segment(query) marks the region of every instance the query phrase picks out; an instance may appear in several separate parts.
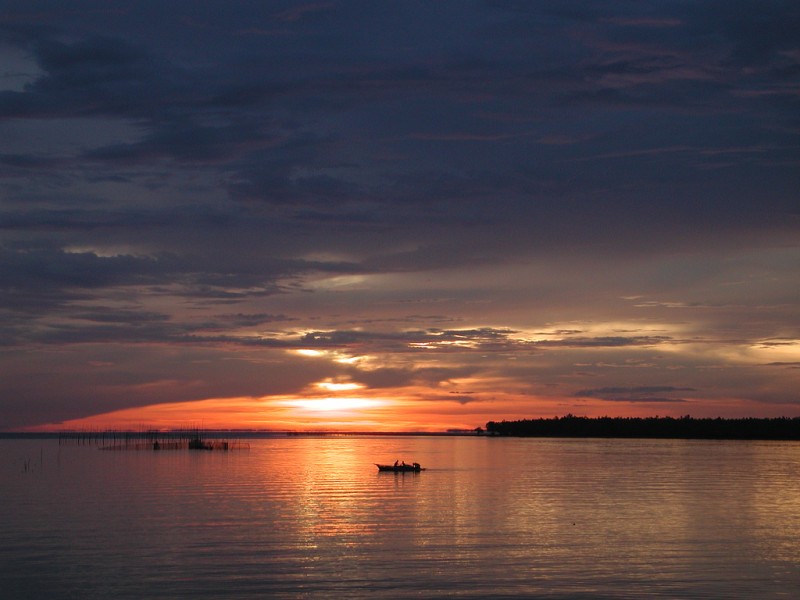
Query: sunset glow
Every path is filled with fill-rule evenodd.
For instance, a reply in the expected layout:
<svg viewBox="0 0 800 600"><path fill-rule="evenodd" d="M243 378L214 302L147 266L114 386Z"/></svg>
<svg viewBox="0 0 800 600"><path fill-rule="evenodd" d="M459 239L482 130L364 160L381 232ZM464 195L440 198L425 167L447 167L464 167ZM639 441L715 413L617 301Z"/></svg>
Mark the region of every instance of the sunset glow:
<svg viewBox="0 0 800 600"><path fill-rule="evenodd" d="M343 397L327 397L329 398L307 399L302 399L288 402L288 405L301 409L313 412L323 412L334 411L344 413L344 417L352 419L358 414L358 409L370 408L383 404L379 401L361 398Z"/></svg>
<svg viewBox="0 0 800 600"><path fill-rule="evenodd" d="M0 10L0 447L0 598L212 599L281 598L368 600L379 598L788 598L800 582L800 9L799 0L638 0L634 2L562 0L297 0L249 1L3 0Z"/></svg>
<svg viewBox="0 0 800 600"><path fill-rule="evenodd" d="M800 156L795 106L800 50L786 3L743 5L639 2L616 6L548 3L256 3L246 7L201 0L195 16L184 6L133 4L122 11L88 0L71 12L11 3L0 25L0 180L0 431L72 428L205 426L278 430L472 430L494 420L573 414L591 416L800 416L800 218Z"/></svg>
<svg viewBox="0 0 800 600"><path fill-rule="evenodd" d="M365 386L355 383L338 383L329 381L325 381L314 384L318 387L324 390L332 392L344 391L348 391L360 389Z"/></svg>

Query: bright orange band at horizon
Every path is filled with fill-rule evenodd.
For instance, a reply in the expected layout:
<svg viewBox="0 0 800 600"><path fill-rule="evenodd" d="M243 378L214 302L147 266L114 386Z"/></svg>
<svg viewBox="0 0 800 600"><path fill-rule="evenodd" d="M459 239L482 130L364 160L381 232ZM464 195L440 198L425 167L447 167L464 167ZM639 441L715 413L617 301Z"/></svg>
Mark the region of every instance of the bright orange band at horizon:
<svg viewBox="0 0 800 600"><path fill-rule="evenodd" d="M28 428L27 431L53 431L74 429L119 430L204 428L288 431L439 432L450 430L471 430L493 421L559 416L570 413L586 416L608 416L608 404L600 401L591 400L577 402L574 398L546 398L497 393L486 399L466 402L452 400L447 393L432 394L429 388L404 388L402 392L390 397L385 395L371 395L364 389L357 395L347 394L348 389L341 389L341 396L334 393L318 396L285 396L220 398L158 404L115 411L57 423L50 423ZM655 410L652 406L631 405L618 407L617 416L682 416L681 410ZM717 409L736 416L752 416L747 402L731 401L716 404ZM693 416L719 416L713 413L698 414Z"/></svg>

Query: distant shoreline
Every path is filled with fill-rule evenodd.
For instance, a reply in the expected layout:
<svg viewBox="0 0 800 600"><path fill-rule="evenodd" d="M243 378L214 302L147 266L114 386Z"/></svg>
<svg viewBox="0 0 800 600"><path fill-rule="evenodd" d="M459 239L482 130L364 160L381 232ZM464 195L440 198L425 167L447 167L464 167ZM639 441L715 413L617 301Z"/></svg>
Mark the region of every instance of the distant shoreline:
<svg viewBox="0 0 800 600"><path fill-rule="evenodd" d="M413 431L382 432L378 431L292 431L262 430L200 429L191 431L199 434L205 438L271 438L294 437L405 437L421 436L440 437L451 437L476 436L475 430L443 431L439 432ZM91 430L69 430L44 432L0 431L0 439L51 439L111 437L149 438L154 436L171 437L183 437L187 436L187 430L182 429L168 430L140 430L95 429Z"/></svg>
<svg viewBox="0 0 800 600"><path fill-rule="evenodd" d="M0 431L0 439L78 439L121 438L184 437L189 433L198 434L205 438L234 439L280 438L287 437L454 437L520 437L565 438L750 440L800 441L800 417L756 418L694 418L690 416L678 417L580 417L569 414L562 417L527 419L511 421L488 421L485 429L478 427L472 430L420 431L310 431L235 429L113 430L68 430L49 432Z"/></svg>
<svg viewBox="0 0 800 600"><path fill-rule="evenodd" d="M694 418L687 416L677 418L669 417L602 417L592 418L567 415L560 417L495 422L491 421L486 424L486 434L490 436L505 437L611 438L745 440L800 441L800 417L758 418Z"/></svg>

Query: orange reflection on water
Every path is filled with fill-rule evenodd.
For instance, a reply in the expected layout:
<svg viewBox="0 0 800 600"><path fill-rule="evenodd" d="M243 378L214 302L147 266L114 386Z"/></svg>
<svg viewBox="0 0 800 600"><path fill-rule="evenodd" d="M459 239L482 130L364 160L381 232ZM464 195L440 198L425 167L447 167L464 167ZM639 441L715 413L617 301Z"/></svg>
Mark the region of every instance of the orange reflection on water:
<svg viewBox="0 0 800 600"><path fill-rule="evenodd" d="M291 468L283 472L285 493L291 500L286 506L285 518L291 521L293 530L299 534L306 546L316 546L326 540L332 540L345 545L365 544L365 537L375 533L377 525L374 515L374 492L370 485L370 478L365 476L365 470L371 466L359 450L360 446L353 443L351 438L312 438L297 438L292 441ZM257 466L264 480L274 480L276 466L273 457L268 457Z"/></svg>

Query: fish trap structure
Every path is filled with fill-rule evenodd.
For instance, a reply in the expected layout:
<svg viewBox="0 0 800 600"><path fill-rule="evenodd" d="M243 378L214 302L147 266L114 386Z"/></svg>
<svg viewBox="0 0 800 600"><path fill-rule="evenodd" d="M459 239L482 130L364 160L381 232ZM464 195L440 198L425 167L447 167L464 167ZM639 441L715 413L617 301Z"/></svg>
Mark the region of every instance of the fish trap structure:
<svg viewBox="0 0 800 600"><path fill-rule="evenodd" d="M59 435L59 444L96 445L99 449L109 451L159 451L182 450L227 451L251 449L249 443L240 441L207 437L200 431L173 431L165 432L149 430L138 432L124 431L69 432Z"/></svg>
<svg viewBox="0 0 800 600"><path fill-rule="evenodd" d="M100 446L100 450L112 451L135 450L158 451L181 450L231 451L236 450L250 450L249 443L237 441L219 440L198 440L171 440L139 441L130 441L102 446Z"/></svg>

